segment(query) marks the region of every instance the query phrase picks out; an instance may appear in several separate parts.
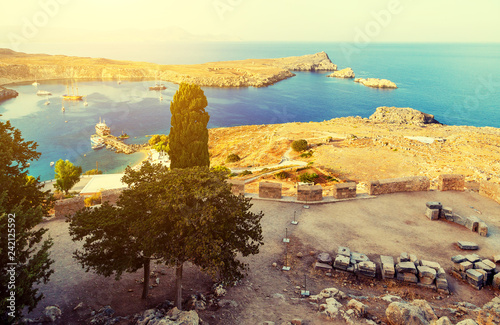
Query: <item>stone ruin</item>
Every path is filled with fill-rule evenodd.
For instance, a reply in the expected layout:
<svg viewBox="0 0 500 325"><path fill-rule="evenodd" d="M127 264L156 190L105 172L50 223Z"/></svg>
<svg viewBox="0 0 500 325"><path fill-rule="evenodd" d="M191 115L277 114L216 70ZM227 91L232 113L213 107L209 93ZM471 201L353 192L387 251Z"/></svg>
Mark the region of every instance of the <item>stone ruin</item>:
<svg viewBox="0 0 500 325"><path fill-rule="evenodd" d="M297 201L323 201L322 188L320 185L298 185L297 190Z"/></svg>
<svg viewBox="0 0 500 325"><path fill-rule="evenodd" d="M464 175L456 174L443 174L438 176L438 190L441 191L463 191L465 187L465 179Z"/></svg>
<svg viewBox="0 0 500 325"><path fill-rule="evenodd" d="M469 254L467 255L457 255L452 257L451 260L454 263L451 272L456 278L463 280L473 287L478 290L482 289L484 286L491 285L497 289L500 289L500 274L496 268L496 264L489 259L483 258L476 254ZM499 260L500 262L500 256L498 256Z"/></svg>
<svg viewBox="0 0 500 325"><path fill-rule="evenodd" d="M281 183L261 182L259 184L259 197L262 198L281 199L282 197L282 185Z"/></svg>
<svg viewBox="0 0 500 325"><path fill-rule="evenodd" d="M332 188L333 193L333 197L336 199L342 199L355 198L356 196L356 183L354 182L348 182L344 183L339 183L335 184Z"/></svg>
<svg viewBox="0 0 500 325"><path fill-rule="evenodd" d="M374 195L387 194L399 192L427 191L428 191L430 187L430 181L428 177L422 176L415 176L413 177L405 177L379 180L371 181L369 185L369 195Z"/></svg>
<svg viewBox="0 0 500 325"><path fill-rule="evenodd" d="M427 202L425 215L431 220L436 220L440 219L449 221L460 225L465 227L474 232L476 232L480 235L484 237L488 237L488 225L478 217L474 215L466 217L453 212L453 209L450 207L443 207L440 202Z"/></svg>
<svg viewBox="0 0 500 325"><path fill-rule="evenodd" d="M441 293L449 294L448 282L446 278L446 272L438 263L425 260L419 260L416 255L410 254L404 252L397 257L396 262L392 256L380 255L380 267L382 279L394 279L402 282L416 284L416 285L436 290ZM325 252L318 254L314 269L321 270L329 273L334 269L368 277L375 278L377 273L377 264L369 259L367 255L356 252L351 252L349 248L340 246L337 251L335 258Z"/></svg>

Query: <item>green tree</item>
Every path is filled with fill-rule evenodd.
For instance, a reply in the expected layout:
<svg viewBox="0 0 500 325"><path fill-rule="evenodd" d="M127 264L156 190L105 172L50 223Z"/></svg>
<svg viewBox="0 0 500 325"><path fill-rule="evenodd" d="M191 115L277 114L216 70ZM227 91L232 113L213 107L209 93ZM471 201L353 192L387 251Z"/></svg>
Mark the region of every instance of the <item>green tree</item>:
<svg viewBox="0 0 500 325"><path fill-rule="evenodd" d="M55 167L55 174L56 184L53 184L55 188L68 194L69 190L80 180L80 176L82 172L82 168L79 166L75 166L68 160L63 160L61 159L56 162Z"/></svg>
<svg viewBox="0 0 500 325"><path fill-rule="evenodd" d="M102 170L92 169L87 171L82 175L94 175L103 174L103 171Z"/></svg>
<svg viewBox="0 0 500 325"><path fill-rule="evenodd" d="M204 109L208 105L207 100L202 89L197 85L181 83L170 105L171 117L171 126L169 136L169 149L168 153L171 160L171 168L186 168L196 166L210 166L208 147L208 132L207 127L210 116Z"/></svg>
<svg viewBox="0 0 500 325"><path fill-rule="evenodd" d="M306 140L304 139L299 139L301 140L297 140L293 141L291 145L293 150L297 152L299 152L304 151L308 149L308 144Z"/></svg>
<svg viewBox="0 0 500 325"><path fill-rule="evenodd" d="M48 191L44 192L38 178L30 177L27 173L28 163L39 158L41 154L36 151L37 143L23 139L19 130L11 126L10 121L0 122L0 266L1 270L0 279L2 286L0 293L0 323L5 324L12 323L15 319L19 320L25 307L30 311L34 309L43 296L35 286L41 283L46 283L53 272L50 268L53 261L49 256L49 251L53 241L49 238L44 240L43 237L47 230L37 226L48 213L53 200L48 197ZM11 293L14 293L15 301L15 308L11 302Z"/></svg>
<svg viewBox="0 0 500 325"><path fill-rule="evenodd" d="M241 158L236 154L232 153L228 155L226 159L226 163L228 163L237 162L241 160Z"/></svg>

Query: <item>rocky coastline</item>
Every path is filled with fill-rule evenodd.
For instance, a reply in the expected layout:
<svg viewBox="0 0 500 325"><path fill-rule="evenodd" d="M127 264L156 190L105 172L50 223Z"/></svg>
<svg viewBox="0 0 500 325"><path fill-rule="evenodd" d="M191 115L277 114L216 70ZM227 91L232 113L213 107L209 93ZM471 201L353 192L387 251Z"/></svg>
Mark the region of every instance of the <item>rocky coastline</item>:
<svg viewBox="0 0 500 325"><path fill-rule="evenodd" d="M327 77L344 78L355 78L355 74L353 70L349 67L344 69L336 71L331 74L327 75Z"/></svg>
<svg viewBox="0 0 500 325"><path fill-rule="evenodd" d="M188 82L207 87L265 87L296 75L291 71L335 71L338 67L331 62L328 56L325 52L301 56L272 59L251 59L236 61L213 62L209 63L189 65L163 65L141 62L110 60L110 59L74 57L60 55L28 54L0 48L0 85L38 80L58 79L137 80L156 79L175 83Z"/></svg>
<svg viewBox="0 0 500 325"><path fill-rule="evenodd" d="M17 91L10 89L5 88L0 86L0 102L1 102L8 99L17 97L19 95Z"/></svg>

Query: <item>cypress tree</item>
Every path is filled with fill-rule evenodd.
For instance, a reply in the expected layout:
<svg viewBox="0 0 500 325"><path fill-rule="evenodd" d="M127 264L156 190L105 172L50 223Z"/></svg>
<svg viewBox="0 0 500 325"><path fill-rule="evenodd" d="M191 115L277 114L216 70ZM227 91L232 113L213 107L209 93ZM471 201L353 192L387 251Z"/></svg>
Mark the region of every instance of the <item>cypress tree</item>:
<svg viewBox="0 0 500 325"><path fill-rule="evenodd" d="M208 103L203 91L200 86L186 83L181 83L170 105L171 117L171 125L169 137L169 149L168 153L171 161L171 168L187 168L197 166L209 166L208 137L208 131L207 126L210 116L205 110Z"/></svg>

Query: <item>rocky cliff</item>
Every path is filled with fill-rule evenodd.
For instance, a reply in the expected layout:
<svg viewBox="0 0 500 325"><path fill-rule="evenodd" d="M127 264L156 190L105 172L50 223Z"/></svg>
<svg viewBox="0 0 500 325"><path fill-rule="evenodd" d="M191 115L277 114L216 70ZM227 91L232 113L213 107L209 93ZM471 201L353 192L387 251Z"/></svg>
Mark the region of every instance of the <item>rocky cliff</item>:
<svg viewBox="0 0 500 325"><path fill-rule="evenodd" d="M14 98L18 96L18 92L14 90L3 88L5 87L0 87L0 102L7 99Z"/></svg>
<svg viewBox="0 0 500 325"><path fill-rule="evenodd" d="M291 71L336 71L336 65L332 63L325 52L302 56L273 59L252 59L236 61L216 62L192 65L160 65L151 63L113 60L98 58L86 58L57 55L27 54L5 49L0 49L0 84L37 80L56 79L135 79L159 79L175 83L188 82L210 87L264 87L294 76Z"/></svg>
<svg viewBox="0 0 500 325"><path fill-rule="evenodd" d="M370 116L370 120L377 122L387 123L402 124L413 124L417 125L426 124L441 124L434 119L434 115L429 114L425 113L419 111L408 107L404 108L392 107L378 107L375 112L375 113Z"/></svg>

